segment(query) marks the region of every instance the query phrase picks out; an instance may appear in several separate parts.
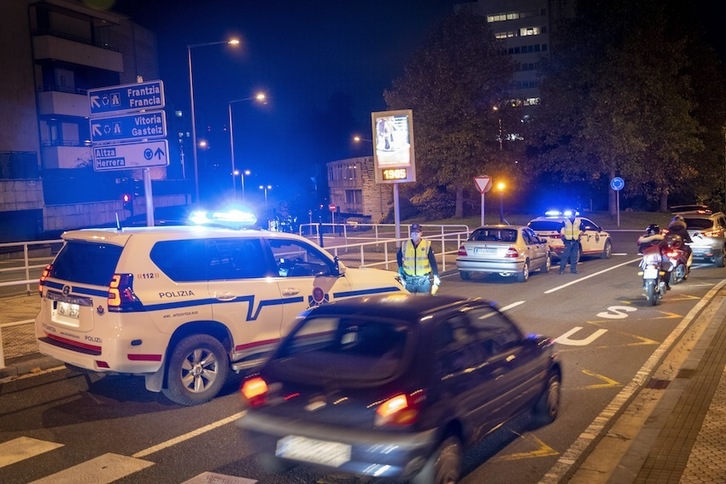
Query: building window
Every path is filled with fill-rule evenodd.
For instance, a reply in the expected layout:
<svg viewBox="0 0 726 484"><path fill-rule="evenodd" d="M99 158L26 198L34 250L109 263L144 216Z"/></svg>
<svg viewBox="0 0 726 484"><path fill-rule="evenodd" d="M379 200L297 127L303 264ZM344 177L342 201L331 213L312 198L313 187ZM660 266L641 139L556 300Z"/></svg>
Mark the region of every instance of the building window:
<svg viewBox="0 0 726 484"><path fill-rule="evenodd" d="M516 37L516 32L514 31L507 31L505 32L499 32L495 33L495 38L500 39L504 39Z"/></svg>
<svg viewBox="0 0 726 484"><path fill-rule="evenodd" d="M523 27L525 28L520 28L519 33L520 36L527 36L538 35L541 33L541 29L538 27Z"/></svg>
<svg viewBox="0 0 726 484"><path fill-rule="evenodd" d="M346 200L346 204L349 206L358 205L362 205L362 190L346 190L345 192Z"/></svg>

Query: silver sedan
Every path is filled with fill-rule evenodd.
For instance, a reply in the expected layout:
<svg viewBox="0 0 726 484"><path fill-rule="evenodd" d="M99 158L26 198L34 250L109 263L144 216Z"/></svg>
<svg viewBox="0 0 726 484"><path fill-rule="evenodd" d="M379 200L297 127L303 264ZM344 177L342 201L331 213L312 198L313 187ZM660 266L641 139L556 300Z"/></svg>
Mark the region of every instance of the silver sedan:
<svg viewBox="0 0 726 484"><path fill-rule="evenodd" d="M526 226L502 225L482 226L474 230L468 239L459 247L456 263L462 280L470 280L472 273L495 273L505 276L516 276L519 282L525 282L529 277L531 271L539 270L545 273L549 271L551 264L550 248L547 241L538 237L532 229Z"/></svg>

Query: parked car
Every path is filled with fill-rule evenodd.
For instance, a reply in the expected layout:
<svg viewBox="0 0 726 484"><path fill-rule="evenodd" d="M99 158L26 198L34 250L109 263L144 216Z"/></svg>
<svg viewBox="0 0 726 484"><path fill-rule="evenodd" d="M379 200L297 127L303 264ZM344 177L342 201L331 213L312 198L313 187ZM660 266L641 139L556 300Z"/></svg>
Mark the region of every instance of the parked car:
<svg viewBox="0 0 726 484"><path fill-rule="evenodd" d="M495 273L505 276L516 276L519 282L527 281L531 271L549 272L551 264L550 248L546 239L539 238L531 228L525 226L505 225L494 225L480 227L474 230L466 241L459 247L456 262L460 277L464 280L469 280L474 272L482 274Z"/></svg>
<svg viewBox="0 0 726 484"><path fill-rule="evenodd" d="M292 326L297 315L306 308L357 295L406 292L392 271L347 268L329 253L303 237L282 232L191 226L76 230L63 233L64 245L54 260L44 271L40 281L41 309L34 325L40 352L79 369L103 373L124 373L145 376L147 390L161 391L172 401L187 406L208 401L218 393L230 372L248 369L262 360ZM243 221L228 213L215 218L200 214L194 220L217 225L222 220L235 226Z"/></svg>
<svg viewBox="0 0 726 484"><path fill-rule="evenodd" d="M425 482L455 482L459 477L463 450L516 415L532 410L536 426L551 422L559 415L562 368L552 340L541 335L525 334L504 314L488 301L441 296L423 298L402 294L355 298L315 308L307 312L259 370L247 376L240 389L246 411L238 423L265 468L275 472L296 464L316 465L335 472Z"/></svg>
<svg viewBox="0 0 726 484"><path fill-rule="evenodd" d="M590 219L576 214L575 223L580 223L581 236L579 257L588 256L599 257L603 259L609 259L612 254L612 241L609 233L604 230ZM567 212L558 212L549 212L544 216L531 220L528 225L539 237L547 240L551 248L553 257L559 259L564 250L564 243L559 232L560 228L564 225L564 221L567 216Z"/></svg>
<svg viewBox="0 0 726 484"><path fill-rule="evenodd" d="M726 215L721 212L714 212L702 206L697 209L688 211L678 212L684 218L689 234L693 242L689 244L692 250L694 259L705 260L713 262L716 267L724 267L725 263L726 247Z"/></svg>

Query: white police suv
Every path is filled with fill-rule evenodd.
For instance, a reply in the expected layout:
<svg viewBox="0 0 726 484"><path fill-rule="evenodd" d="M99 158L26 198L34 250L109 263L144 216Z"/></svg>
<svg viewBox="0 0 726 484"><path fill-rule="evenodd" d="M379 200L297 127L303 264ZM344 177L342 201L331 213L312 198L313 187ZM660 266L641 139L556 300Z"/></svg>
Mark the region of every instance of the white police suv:
<svg viewBox="0 0 726 484"><path fill-rule="evenodd" d="M64 245L52 263L45 269L40 281L41 310L35 321L35 331L41 353L51 356L73 367L98 372L144 375L148 391L162 391L170 400L183 405L194 405L208 401L218 393L230 372L249 368L259 362L290 328L299 313L314 306L353 296L406 292L392 271L347 268L327 252L305 238L291 234L257 230L191 226L89 229L69 231L63 234Z"/></svg>

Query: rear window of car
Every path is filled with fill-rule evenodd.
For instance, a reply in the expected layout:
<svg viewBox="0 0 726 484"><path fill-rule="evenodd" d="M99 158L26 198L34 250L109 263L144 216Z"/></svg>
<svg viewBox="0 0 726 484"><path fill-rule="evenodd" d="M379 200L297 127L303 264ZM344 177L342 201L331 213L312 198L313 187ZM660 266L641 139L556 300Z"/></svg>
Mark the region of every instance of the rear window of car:
<svg viewBox="0 0 726 484"><path fill-rule="evenodd" d="M688 229L708 229L712 228L714 224L712 220L708 219L698 218L683 218L686 224Z"/></svg>
<svg viewBox="0 0 726 484"><path fill-rule="evenodd" d="M474 231L468 239L470 241L490 241L515 242L517 238L517 229L496 229L482 228Z"/></svg>
<svg viewBox="0 0 726 484"><path fill-rule="evenodd" d="M123 249L121 246L104 243L94 243L74 241L69 241L63 247L54 261L50 273L50 277L72 282L102 286L106 286L110 283L119 259Z"/></svg>
<svg viewBox="0 0 726 484"><path fill-rule="evenodd" d="M559 231L562 226L563 226L563 222L556 220L533 220L528 223L528 226L535 231Z"/></svg>
<svg viewBox="0 0 726 484"><path fill-rule="evenodd" d="M406 322L370 319L364 316L325 317L310 317L282 343L275 358L270 363L274 372L280 372L286 377L313 384L340 383L355 386L381 382L392 378L401 371L405 360L407 346L412 339L413 329Z"/></svg>

